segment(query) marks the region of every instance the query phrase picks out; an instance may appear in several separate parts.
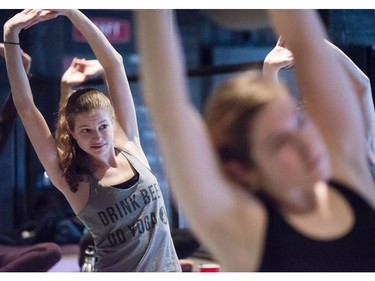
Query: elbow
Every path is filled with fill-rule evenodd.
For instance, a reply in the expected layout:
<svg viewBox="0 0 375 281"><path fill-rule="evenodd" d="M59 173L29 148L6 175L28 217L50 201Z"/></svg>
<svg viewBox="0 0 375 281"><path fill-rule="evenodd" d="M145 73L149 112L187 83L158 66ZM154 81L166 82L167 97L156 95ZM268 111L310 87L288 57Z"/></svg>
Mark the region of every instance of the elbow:
<svg viewBox="0 0 375 281"><path fill-rule="evenodd" d="M368 93L371 93L371 87L370 80L366 75L362 75L360 81L359 80L356 86L356 89L360 98L364 98Z"/></svg>
<svg viewBox="0 0 375 281"><path fill-rule="evenodd" d="M363 76L362 84L365 89L369 89L371 87L370 84L370 80L368 76L366 75Z"/></svg>
<svg viewBox="0 0 375 281"><path fill-rule="evenodd" d="M116 53L114 57L116 58L114 59L116 64L123 65L123 58L121 54L117 52Z"/></svg>
<svg viewBox="0 0 375 281"><path fill-rule="evenodd" d="M112 69L116 69L124 66L123 58L120 53L116 52L115 53L112 59L108 60L107 60L104 62L100 62L102 65L104 70L106 71Z"/></svg>

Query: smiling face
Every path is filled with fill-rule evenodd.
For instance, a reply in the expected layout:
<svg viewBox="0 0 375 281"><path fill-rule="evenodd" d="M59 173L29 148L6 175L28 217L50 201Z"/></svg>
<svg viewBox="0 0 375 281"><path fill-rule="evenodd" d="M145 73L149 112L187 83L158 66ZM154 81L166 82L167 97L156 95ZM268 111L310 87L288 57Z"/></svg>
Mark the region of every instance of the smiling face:
<svg viewBox="0 0 375 281"><path fill-rule="evenodd" d="M104 94L97 90L88 88L90 89L82 89L78 90L71 95L67 101L64 118L61 120L66 120L68 131L75 140L80 148L89 155L95 158L100 158L105 156L103 155L113 152L113 139L114 135L113 122L114 115L112 106L109 99Z"/></svg>
<svg viewBox="0 0 375 281"><path fill-rule="evenodd" d="M81 149L90 155L97 158L102 155L106 155L113 151L113 126L111 118L106 110L99 109L94 109L87 112L80 113L75 116L74 128L71 132L72 135Z"/></svg>
<svg viewBox="0 0 375 281"><path fill-rule="evenodd" d="M56 124L55 139L59 154L60 166L64 176L72 192L76 192L79 184L85 177L93 172L97 167L110 161L114 156L114 132L113 123L115 119L114 110L109 99L105 94L98 90L93 88L82 88L72 93L67 100L66 104L60 107Z"/></svg>

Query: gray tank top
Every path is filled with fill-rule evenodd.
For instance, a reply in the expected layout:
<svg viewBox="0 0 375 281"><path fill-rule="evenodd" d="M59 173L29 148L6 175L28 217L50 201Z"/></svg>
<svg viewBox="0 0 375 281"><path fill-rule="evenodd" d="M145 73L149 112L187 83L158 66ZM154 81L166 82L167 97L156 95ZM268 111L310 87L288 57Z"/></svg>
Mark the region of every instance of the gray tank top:
<svg viewBox="0 0 375 281"><path fill-rule="evenodd" d="M121 153L126 157L134 168L139 174L139 179L134 185L126 189L121 189L102 185L92 174L89 178L90 182L90 194L88 202L84 209L77 216L91 233L94 239L96 256L95 271L130 272L180 272L181 269L171 236L165 205L159 185L155 176L143 163L129 153L122 151Z"/></svg>

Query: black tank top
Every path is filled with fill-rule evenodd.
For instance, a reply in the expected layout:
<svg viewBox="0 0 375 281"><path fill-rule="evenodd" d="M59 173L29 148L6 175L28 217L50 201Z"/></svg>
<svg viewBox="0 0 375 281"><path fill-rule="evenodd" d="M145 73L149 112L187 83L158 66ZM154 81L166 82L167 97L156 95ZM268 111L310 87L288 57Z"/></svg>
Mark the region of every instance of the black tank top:
<svg viewBox="0 0 375 281"><path fill-rule="evenodd" d="M341 193L350 204L354 214L354 224L350 232L338 239L328 240L315 240L304 236L293 228L267 200L261 199L264 203L267 209L268 215L268 224L266 232L266 236L265 247L261 264L258 271L263 272L370 272L375 271L375 211L364 199L344 185L334 181L328 183Z"/></svg>

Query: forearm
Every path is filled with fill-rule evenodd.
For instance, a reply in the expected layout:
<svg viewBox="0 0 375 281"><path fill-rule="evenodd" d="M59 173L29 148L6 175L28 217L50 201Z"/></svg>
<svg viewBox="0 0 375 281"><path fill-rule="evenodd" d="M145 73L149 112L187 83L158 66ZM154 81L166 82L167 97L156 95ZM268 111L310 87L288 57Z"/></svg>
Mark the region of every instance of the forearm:
<svg viewBox="0 0 375 281"><path fill-rule="evenodd" d="M59 108L60 108L65 105L67 100L72 92L73 92L73 88L71 84L66 83L62 81L60 83L60 91Z"/></svg>
<svg viewBox="0 0 375 281"><path fill-rule="evenodd" d="M289 50L291 50L295 57L309 54L311 50L317 50L315 44L324 38L328 38L326 32L322 24L316 16L316 11L292 9L286 10L270 10L269 13L273 24L273 28L279 37L281 34L286 43Z"/></svg>
<svg viewBox="0 0 375 281"><path fill-rule="evenodd" d="M327 40L326 41L327 45L334 51L337 57L344 68L346 72L350 78L353 84L357 91L359 97L362 98L365 94L371 88L369 79L366 75L343 51L333 44Z"/></svg>
<svg viewBox="0 0 375 281"><path fill-rule="evenodd" d="M197 232L199 238L210 245L212 240L212 229L219 230L223 224L222 218L232 212L235 200L232 192L225 177L223 176L202 117L193 107L189 100L185 69L183 59L184 59L178 35L174 33L176 25L173 21L173 12L162 10L141 10L136 13L137 38L138 51L142 59L141 66L141 72L143 84L142 93L153 123L165 164L171 183L171 189L174 200L178 201L184 213L189 219L192 226ZM195 211L204 209L204 213Z"/></svg>
<svg viewBox="0 0 375 281"><path fill-rule="evenodd" d="M172 12L160 10L156 11L139 10L136 15L137 24L138 46L142 60L141 68L141 72L144 77L148 77L144 81L144 97L149 106L150 111L153 111L155 118L163 118L165 122L172 121L166 109L170 110L176 110L182 104L188 103L186 95L187 91L184 78L185 72L184 65L181 54L182 51L179 42L171 30L173 27L173 16Z"/></svg>
<svg viewBox="0 0 375 281"><path fill-rule="evenodd" d="M66 15L87 40L97 59L104 69L104 74L107 79L107 89L114 106L116 116L122 128L130 139L139 138L138 133L137 120L136 120L134 104L126 74L125 68L123 62L122 57L110 43L104 35L95 25L91 20L78 10L70 10Z"/></svg>
<svg viewBox="0 0 375 281"><path fill-rule="evenodd" d="M336 112L337 116L342 116L346 113L343 107L336 107L332 109L332 105L337 103L337 93L344 92L350 87L345 79L342 83L332 83L343 77L343 68L338 65L338 61L333 52L323 41L326 36L323 26L316 11L310 10L271 10L270 13L274 28L278 35L282 34L288 48L293 53L294 59L294 63L296 76L300 92L306 103L306 108L315 119L319 119L323 123L328 121L323 119L325 115L318 113L324 109L328 112ZM342 105L350 103L347 99L354 98L347 95L341 95L346 97L341 102Z"/></svg>
<svg viewBox="0 0 375 281"><path fill-rule="evenodd" d="M369 139L371 136L373 142L375 131L375 117L374 106L370 81L364 72L339 48L327 40L326 42L335 53L340 62L353 85L354 88L363 112L365 128L366 136Z"/></svg>
<svg viewBox="0 0 375 281"><path fill-rule="evenodd" d="M263 76L264 77L273 81L278 82L279 82L279 79L278 74L280 69L275 67L271 64L265 61L263 64L262 70Z"/></svg>
<svg viewBox="0 0 375 281"><path fill-rule="evenodd" d="M365 131L365 136L369 147L368 151L373 162L374 164L375 162L375 114L374 103L372 95L371 87L369 82L367 87L363 88L362 96L360 98L360 103L363 114Z"/></svg>
<svg viewBox="0 0 375 281"><path fill-rule="evenodd" d="M71 21L74 26L80 31L87 41L92 49L96 57L105 70L117 64L122 63L122 57L113 47L105 36L91 20L79 10L70 10L65 14Z"/></svg>
<svg viewBox="0 0 375 281"><path fill-rule="evenodd" d="M300 92L304 99L307 111L317 125L330 153L331 158L341 164L343 157L347 158L348 167L362 163L363 159L361 153L355 153L349 148L356 147L359 152L363 148L365 131L361 109L353 85L344 68L334 52L324 41L326 34L323 24L316 11L306 10L273 10L271 14L275 30L282 35L288 47L293 53L295 60L295 71Z"/></svg>
<svg viewBox="0 0 375 281"><path fill-rule="evenodd" d="M10 85L14 103L16 107L19 114L26 111L34 105L33 99L29 82L27 74L24 68L23 63L21 58L22 52L20 45L8 44L4 43L6 66ZM4 26L4 42L11 42L16 43L20 42L19 35L19 30L10 25L6 24Z"/></svg>

